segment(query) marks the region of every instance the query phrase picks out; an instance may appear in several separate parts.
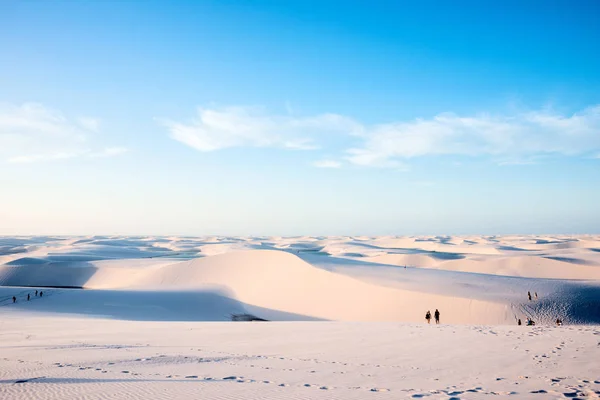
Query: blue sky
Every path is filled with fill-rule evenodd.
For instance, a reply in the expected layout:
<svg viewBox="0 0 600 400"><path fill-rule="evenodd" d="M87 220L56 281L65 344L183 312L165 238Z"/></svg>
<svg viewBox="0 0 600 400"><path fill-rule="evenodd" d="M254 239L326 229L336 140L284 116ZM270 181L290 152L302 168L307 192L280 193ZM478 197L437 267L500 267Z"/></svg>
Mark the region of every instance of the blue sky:
<svg viewBox="0 0 600 400"><path fill-rule="evenodd" d="M22 2L7 0L0 6L0 234L211 234L252 235L600 233L600 4L595 1L414 2L368 1Z"/></svg>

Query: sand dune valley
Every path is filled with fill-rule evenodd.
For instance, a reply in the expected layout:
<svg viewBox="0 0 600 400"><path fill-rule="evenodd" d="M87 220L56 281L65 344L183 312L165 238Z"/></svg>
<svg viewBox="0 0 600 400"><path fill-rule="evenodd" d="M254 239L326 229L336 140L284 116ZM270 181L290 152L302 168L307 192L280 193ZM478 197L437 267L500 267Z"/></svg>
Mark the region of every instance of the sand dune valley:
<svg viewBox="0 0 600 400"><path fill-rule="evenodd" d="M266 237L0 237L0 399L259 399L359 399L382 398L474 399L491 397L528 398L600 398L600 236ZM425 323L425 312L440 309L440 325ZM536 326L524 326L530 317Z"/></svg>

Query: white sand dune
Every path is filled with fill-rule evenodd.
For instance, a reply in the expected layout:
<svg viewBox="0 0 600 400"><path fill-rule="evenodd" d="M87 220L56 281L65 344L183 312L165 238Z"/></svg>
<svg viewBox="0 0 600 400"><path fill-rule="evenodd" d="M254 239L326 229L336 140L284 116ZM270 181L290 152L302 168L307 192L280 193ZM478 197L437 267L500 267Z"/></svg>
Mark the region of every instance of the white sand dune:
<svg viewBox="0 0 600 400"><path fill-rule="evenodd" d="M401 266L408 265L421 267L474 273L536 278L596 280L600 279L600 265L596 265L583 259L556 256L555 258L540 256L535 257L529 256L522 256L460 259L454 260L443 260L437 259L435 254L424 255L420 254L387 254L378 256L368 257L363 261Z"/></svg>
<svg viewBox="0 0 600 400"><path fill-rule="evenodd" d="M0 286L45 286L128 291L127 296L136 296L132 292L182 291L203 293L215 290L236 303L231 313L244 309L266 319L314 319L360 321L422 321L425 310L441 309L444 322L453 323L514 324L516 320L531 317L539 322L550 323L558 317L570 323L600 322L598 287L600 252L595 251L598 240L592 236L581 240L574 238L482 238L423 237L413 238L341 238L237 238L221 237L199 238L148 238L91 237L54 239L47 242L33 238L15 239L3 242L6 254L0 269ZM543 252L508 250L533 241L553 244L582 242L585 246ZM215 318L208 304L196 303L197 321ZM527 291L540 293L540 298L530 302L526 297ZM56 303L56 311L73 312L71 308ZM219 313L217 320L227 319L227 313ZM511 279L497 279L492 276L507 276ZM137 253L145 258L129 258ZM181 320L190 320L187 312ZM103 313L96 307L95 315ZM76 296L70 292L63 296Z"/></svg>
<svg viewBox="0 0 600 400"><path fill-rule="evenodd" d="M217 287L225 289L231 297L245 304L248 311L256 313L258 309L267 309L300 316L304 319L317 319L363 321L422 321L425 308L433 309L444 303L444 321L451 323L466 323L475 321L491 324L514 323L514 317L511 309L505 305L481 300L416 292L378 286L314 267L290 253L270 250L255 250L230 253L188 261L161 265L155 262L152 268L120 268L104 262L105 267L59 267L32 265L25 267L4 266L0 271L0 284L15 286L54 286L83 287L87 289L121 289L155 291L191 291ZM210 307L198 302L199 320L207 319L201 311ZM86 291L76 294L83 298L92 291ZM257 316L265 318L271 317L264 312ZM217 319L222 320L226 313Z"/></svg>
<svg viewBox="0 0 600 400"><path fill-rule="evenodd" d="M532 317L548 323L559 317L572 323L600 321L597 292L600 275L600 239L594 236L572 237L563 236L549 237L514 236L504 237L452 237L444 236L400 237L296 237L292 238L178 237L94 237L77 238L4 238L0 240L0 286L23 286L83 287L96 290L149 291L192 291L221 290L245 310L259 310L264 316L277 319L284 315L299 319L314 319L368 321L422 321L425 310L442 308L445 322L460 323L511 324L518 318ZM198 320L205 320L210 313L203 304L198 304ZM528 301L526 291L540 292L539 301Z"/></svg>
<svg viewBox="0 0 600 400"><path fill-rule="evenodd" d="M73 238L49 237L0 238L0 399L210 398L339 399L387 398L478 399L487 397L538 398L600 398L600 371L597 364L600 315L600 238L595 236L569 237L496 236L344 237L249 237L124 237L94 236ZM425 324L424 312L440 309L442 325ZM516 318L534 318L536 327L516 326ZM229 322L256 317L276 322ZM552 326L558 316L567 326Z"/></svg>

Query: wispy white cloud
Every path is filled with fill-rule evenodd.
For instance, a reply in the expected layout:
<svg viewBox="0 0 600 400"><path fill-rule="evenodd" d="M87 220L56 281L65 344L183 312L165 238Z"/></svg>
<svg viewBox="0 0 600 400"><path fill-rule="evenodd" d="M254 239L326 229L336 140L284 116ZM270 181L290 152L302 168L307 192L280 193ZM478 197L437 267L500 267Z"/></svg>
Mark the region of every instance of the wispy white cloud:
<svg viewBox="0 0 600 400"><path fill-rule="evenodd" d="M600 106L593 106L573 115L567 116L547 111L537 111L508 116L481 115L470 117L463 117L453 114L441 114L431 119L419 119L412 121L378 125L369 128L362 147L348 150L350 161L363 165L379 165L383 163L423 156L447 155L486 156L497 158L525 160L532 156L554 154L570 156L584 154L600 148Z"/></svg>
<svg viewBox="0 0 600 400"><path fill-rule="evenodd" d="M319 161L314 161L312 165L319 168L332 168L334 169L342 167L342 163L338 161L330 160L321 160Z"/></svg>
<svg viewBox="0 0 600 400"><path fill-rule="evenodd" d="M22 164L27 163L31 163L43 161L61 160L78 157L81 154L77 153L71 153L64 152L60 153L36 154L15 156L7 158L7 162L12 163L20 163Z"/></svg>
<svg viewBox="0 0 600 400"><path fill-rule="evenodd" d="M168 128L171 137L197 150L205 152L234 147L272 147L305 150L310 150L318 148L317 142L319 136L327 132L348 133L362 127L351 119L335 114L324 114L311 117L296 117L289 115L275 115L266 113L262 108L248 107L229 107L220 109L199 108L196 117L188 122L179 122L163 119L157 120Z"/></svg>
<svg viewBox="0 0 600 400"><path fill-rule="evenodd" d="M44 153L46 154L33 154L10 157L6 160L9 163L21 164L38 162L70 159L75 158L103 158L119 156L129 151L127 148L121 147L110 147L98 151L84 150L72 152Z"/></svg>
<svg viewBox="0 0 600 400"><path fill-rule="evenodd" d="M352 141L359 144L346 149L334 163L341 164L342 160L358 166L407 169L407 160L418 157L448 155L453 156L487 156L500 165L531 164L540 156L551 155L575 156L594 153L600 150L600 104L570 115L565 115L548 110L523 112L509 115L482 114L471 116L461 116L451 113L443 113L431 118L370 125L360 123L352 118L336 114L327 114L305 117L269 114L264 109L241 107L217 108L199 108L196 118L188 122L177 122L169 120L160 120L168 129L172 138L198 150L205 152L232 147L273 147L293 149L318 149L326 140L327 134L333 133L352 136Z"/></svg>
<svg viewBox="0 0 600 400"><path fill-rule="evenodd" d="M116 155L123 152L122 148L109 148L102 150L96 150L92 140L100 125L100 120L93 118L87 118L69 119L60 112L37 103L27 103L20 105L0 104L0 158L11 163L29 163L45 161L62 160L80 157L90 157L96 154Z"/></svg>
<svg viewBox="0 0 600 400"><path fill-rule="evenodd" d="M348 155L343 158L353 164L360 166L366 166L384 168L406 168L405 164L397 160L392 160L384 155L368 149L355 148L345 151Z"/></svg>

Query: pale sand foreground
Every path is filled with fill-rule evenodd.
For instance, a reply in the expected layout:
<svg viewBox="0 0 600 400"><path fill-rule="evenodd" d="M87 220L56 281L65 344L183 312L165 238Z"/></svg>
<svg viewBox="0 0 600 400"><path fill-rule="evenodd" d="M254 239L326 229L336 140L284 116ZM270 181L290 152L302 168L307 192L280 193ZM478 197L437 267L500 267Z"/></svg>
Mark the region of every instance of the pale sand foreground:
<svg viewBox="0 0 600 400"><path fill-rule="evenodd" d="M600 328L587 326L565 327L500 327L381 323L302 322L250 323L137 322L70 318L29 318L18 312L5 314L1 323L0 368L0 399L345 399L371 399L426 398L431 399L526 398L600 398Z"/></svg>

